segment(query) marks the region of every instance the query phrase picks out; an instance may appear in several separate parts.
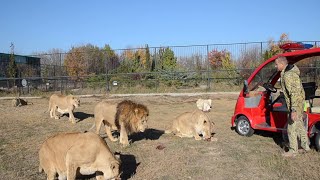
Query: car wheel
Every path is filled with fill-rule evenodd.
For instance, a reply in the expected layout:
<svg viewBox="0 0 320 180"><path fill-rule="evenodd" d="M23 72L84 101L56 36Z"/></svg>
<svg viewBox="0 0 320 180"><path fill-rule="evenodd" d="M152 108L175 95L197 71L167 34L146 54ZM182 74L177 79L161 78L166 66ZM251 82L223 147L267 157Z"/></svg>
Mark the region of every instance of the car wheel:
<svg viewBox="0 0 320 180"><path fill-rule="evenodd" d="M320 133L317 133L315 137L315 142L314 140L316 148L319 152L320 150Z"/></svg>
<svg viewBox="0 0 320 180"><path fill-rule="evenodd" d="M236 125L236 131L239 135L246 136L248 137L253 135L254 131L251 127L249 120L245 117L244 116L240 116L237 120Z"/></svg>

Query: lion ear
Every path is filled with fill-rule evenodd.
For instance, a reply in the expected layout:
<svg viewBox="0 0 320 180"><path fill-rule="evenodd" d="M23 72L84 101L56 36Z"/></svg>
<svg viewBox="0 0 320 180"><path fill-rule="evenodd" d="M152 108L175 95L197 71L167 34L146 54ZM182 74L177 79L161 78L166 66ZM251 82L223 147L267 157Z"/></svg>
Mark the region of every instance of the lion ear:
<svg viewBox="0 0 320 180"><path fill-rule="evenodd" d="M111 170L116 170L114 169L119 168L119 163L115 161L111 163L110 166Z"/></svg>

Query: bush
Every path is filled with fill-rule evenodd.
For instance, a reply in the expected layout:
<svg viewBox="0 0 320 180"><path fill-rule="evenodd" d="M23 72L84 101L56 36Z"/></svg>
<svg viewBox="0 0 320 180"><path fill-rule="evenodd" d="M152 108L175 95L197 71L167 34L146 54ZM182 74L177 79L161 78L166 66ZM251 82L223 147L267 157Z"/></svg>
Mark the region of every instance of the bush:
<svg viewBox="0 0 320 180"><path fill-rule="evenodd" d="M96 76L91 76L86 79L87 86L94 89L98 87L104 86L106 84L105 75L94 75Z"/></svg>

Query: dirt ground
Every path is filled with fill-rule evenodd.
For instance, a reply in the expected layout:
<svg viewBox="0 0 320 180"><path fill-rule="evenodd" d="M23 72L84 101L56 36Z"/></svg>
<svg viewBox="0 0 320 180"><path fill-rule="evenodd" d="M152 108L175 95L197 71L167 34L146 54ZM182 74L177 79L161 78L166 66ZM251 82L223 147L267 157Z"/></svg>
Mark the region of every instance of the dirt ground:
<svg viewBox="0 0 320 180"><path fill-rule="evenodd" d="M46 174L38 172L38 151L41 143L49 136L59 132L69 132L89 130L93 123L93 108L100 100L106 100L115 103L125 99L129 99L145 105L150 109L149 128L145 133L131 136L132 144L128 147L123 148L118 142L111 142L105 138L112 151L121 153L122 167L122 179L198 179L309 179L318 179L320 174L320 154L314 150L308 153L299 155L293 158L284 158L280 155L283 151L281 136L277 134L258 132L251 137L242 137L230 128L230 122L236 101L237 95L227 94L207 94L194 96L150 96L106 97L81 97L81 105L75 112L75 116L80 121L72 125L65 116L58 120L50 119L47 111L48 105L48 98L36 99L27 99L34 104L15 108L11 107L11 100L0 100L0 179L46 179ZM218 138L218 142L197 141L192 138L181 138L168 134L164 134L163 130L168 129L171 125L172 120L180 113L194 110L196 106L195 102L199 98L211 98L213 102L213 110L207 114L215 124L215 133L214 137ZM160 145L164 146L161 150L156 147ZM106 137L102 129L101 136ZM87 179L95 179L87 176Z"/></svg>

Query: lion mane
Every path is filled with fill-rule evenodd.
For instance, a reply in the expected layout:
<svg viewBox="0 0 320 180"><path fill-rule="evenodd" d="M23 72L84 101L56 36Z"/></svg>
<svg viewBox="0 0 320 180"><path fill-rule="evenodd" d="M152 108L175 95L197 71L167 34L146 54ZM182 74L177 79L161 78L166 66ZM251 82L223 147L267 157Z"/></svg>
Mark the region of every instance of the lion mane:
<svg viewBox="0 0 320 180"><path fill-rule="evenodd" d="M113 137L112 130L116 130L120 133L120 137L119 141L124 147L129 145L128 137L131 133L140 132L144 132L147 127L147 123L148 119L149 111L147 107L141 104L138 104L132 101L128 100L124 100L117 104L118 105L110 104L106 101L102 101L97 104L94 109L95 124L96 128L96 133L99 134L100 129L103 123L105 131L109 139L114 142L119 139Z"/></svg>
<svg viewBox="0 0 320 180"><path fill-rule="evenodd" d="M121 129L120 122L123 122L128 133L132 133L141 131L141 127L139 127L139 124L142 119L143 122L143 118L145 118L149 115L149 111L147 107L146 106L142 104L138 104L132 101L128 100L124 100L117 105L117 111L115 117L115 123L118 129Z"/></svg>

